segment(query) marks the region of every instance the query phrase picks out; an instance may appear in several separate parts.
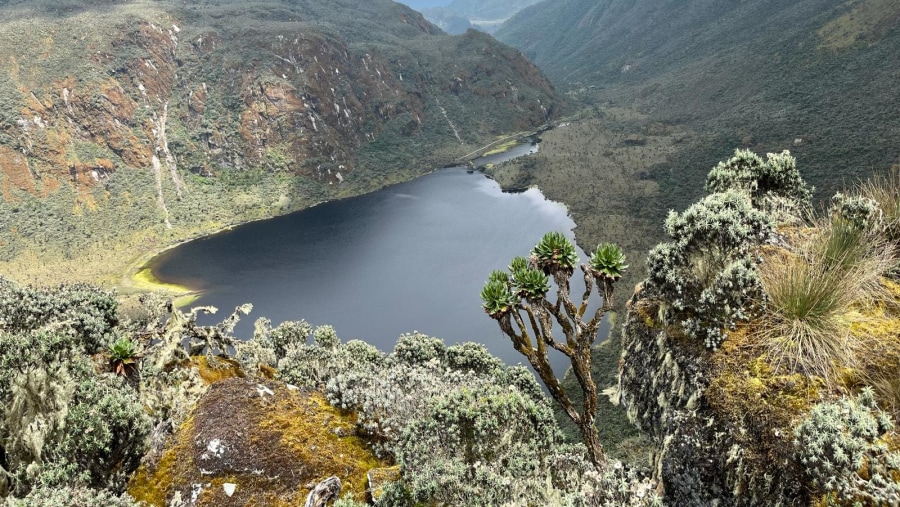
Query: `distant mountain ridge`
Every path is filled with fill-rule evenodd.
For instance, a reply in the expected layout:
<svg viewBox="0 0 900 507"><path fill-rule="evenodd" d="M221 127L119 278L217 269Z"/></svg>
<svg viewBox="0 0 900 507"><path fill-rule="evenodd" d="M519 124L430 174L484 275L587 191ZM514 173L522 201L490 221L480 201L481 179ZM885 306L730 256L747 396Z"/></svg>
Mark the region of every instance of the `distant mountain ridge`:
<svg viewBox="0 0 900 507"><path fill-rule="evenodd" d="M463 33L471 27L490 33L495 32L503 22L522 9L542 0L458 0L437 2L432 6L422 6L423 2L418 2L414 0L406 0L406 4L421 11L427 19L448 33L455 34Z"/></svg>
<svg viewBox="0 0 900 507"><path fill-rule="evenodd" d="M537 3L542 0L454 0L448 5L448 9L455 11L471 19L480 20L499 20L506 19L523 9Z"/></svg>
<svg viewBox="0 0 900 507"><path fill-rule="evenodd" d="M423 9L447 6L452 0L403 0L398 2L399 3L406 5L416 10L420 11Z"/></svg>

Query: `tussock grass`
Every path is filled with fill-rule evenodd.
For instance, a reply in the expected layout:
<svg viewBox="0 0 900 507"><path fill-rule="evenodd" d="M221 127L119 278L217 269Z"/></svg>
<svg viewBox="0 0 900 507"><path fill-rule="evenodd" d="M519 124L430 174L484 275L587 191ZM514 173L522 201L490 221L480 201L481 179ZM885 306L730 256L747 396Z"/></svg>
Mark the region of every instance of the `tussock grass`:
<svg viewBox="0 0 900 507"><path fill-rule="evenodd" d="M835 269L839 271L851 269L864 260L870 248L867 239L868 234L839 217L820 225L822 231L814 237L811 254L819 256L823 269Z"/></svg>
<svg viewBox="0 0 900 507"><path fill-rule="evenodd" d="M844 274L834 270L823 269L822 265L811 264L801 256L795 256L766 264L760 269L764 287L769 299L768 309L763 318L763 342L774 365L779 369L830 378L836 362L853 358L846 328L839 318L854 301L850 291L843 290Z"/></svg>
<svg viewBox="0 0 900 507"><path fill-rule="evenodd" d="M851 340L846 316L854 305L865 305L888 299L888 295L881 284L881 277L895 261L890 249L878 235L854 229L840 219L830 218L818 225L809 236L802 238L795 253L770 256L760 269L764 289L768 297L767 309L762 318L762 342L773 365L785 372L819 376L828 381L834 380L837 369L856 366L858 345L855 340Z"/></svg>

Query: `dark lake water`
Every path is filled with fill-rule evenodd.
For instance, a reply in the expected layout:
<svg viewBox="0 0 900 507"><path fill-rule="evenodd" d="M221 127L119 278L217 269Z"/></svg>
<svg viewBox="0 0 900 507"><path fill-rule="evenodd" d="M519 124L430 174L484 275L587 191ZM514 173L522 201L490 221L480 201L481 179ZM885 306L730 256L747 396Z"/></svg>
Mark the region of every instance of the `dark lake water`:
<svg viewBox="0 0 900 507"><path fill-rule="evenodd" d="M557 229L572 238L574 225L563 205L545 199L536 188L517 194L503 193L495 182L480 174L458 168L441 170L409 182L354 198L331 202L289 215L252 223L169 250L152 261L153 272L159 279L204 291L194 305L213 305L220 311L205 323L213 323L228 315L234 307L250 301L254 311L240 323L235 333L242 338L252 335L252 322L263 316L275 323L303 319L314 325L333 324L341 340L361 339L389 352L400 334L416 330L451 343L470 341L481 342L510 365L525 361L481 308L480 290L492 269L505 269L512 257L527 254L545 232ZM553 363L561 376L568 362L560 355Z"/></svg>

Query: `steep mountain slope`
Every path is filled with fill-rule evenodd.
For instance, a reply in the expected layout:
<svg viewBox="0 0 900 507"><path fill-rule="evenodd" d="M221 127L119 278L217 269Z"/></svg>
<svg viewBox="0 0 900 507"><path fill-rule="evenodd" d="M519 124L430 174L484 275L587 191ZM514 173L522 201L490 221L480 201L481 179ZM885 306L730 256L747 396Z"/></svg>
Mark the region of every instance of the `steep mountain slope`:
<svg viewBox="0 0 900 507"><path fill-rule="evenodd" d="M649 170L670 198L666 207L683 207L694 198L705 171L740 144L761 152L791 148L806 171L805 176L820 188L820 196L827 196L845 180L897 162L899 152L895 140L900 133L898 79L900 75L900 4L890 0L829 0L716 2L709 0L673 1L572 0L563 2L544 2L520 12L497 33L498 38L523 50L559 85L595 104L613 104L633 108L649 116L650 121L696 128L698 136L677 156Z"/></svg>
<svg viewBox="0 0 900 507"><path fill-rule="evenodd" d="M38 280L51 271L51 264L69 260L69 277L90 278L114 272L139 249L146 252L187 237L246 220L267 217L329 199L367 191L417 174L473 150L477 144L498 134L536 126L554 117L561 102L550 84L521 54L480 33L449 38L411 9L387 0L212 1L196 2L43 1L0 3L0 68L8 78L0 82L0 268L23 279Z"/></svg>

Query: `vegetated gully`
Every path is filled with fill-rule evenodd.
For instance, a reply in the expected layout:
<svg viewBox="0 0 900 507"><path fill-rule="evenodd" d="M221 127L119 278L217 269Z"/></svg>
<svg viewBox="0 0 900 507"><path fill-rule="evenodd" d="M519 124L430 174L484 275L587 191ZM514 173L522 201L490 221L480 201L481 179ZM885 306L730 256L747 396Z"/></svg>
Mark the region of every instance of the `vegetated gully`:
<svg viewBox="0 0 900 507"><path fill-rule="evenodd" d="M155 257L148 265L157 279L188 287L200 293L193 305L212 305L221 311L215 316L202 316L201 324L217 323L239 305L252 302L254 309L236 328L237 337L250 338L256 318L267 317L275 325L286 320L304 319L314 325L332 324L343 341L360 339L388 352L402 333L417 331L445 340L447 344L470 341L481 343L508 364L517 364L524 359L481 308L480 290L492 269L506 269L513 256L526 256L544 233L557 229L574 241L574 225L564 205L546 199L536 187L520 193L504 193L496 182L478 173L477 167L535 153L539 147L529 143L475 160L473 166L442 169L419 178L364 195L326 203L288 215L246 224L177 246ZM566 358L552 350L554 369L561 377L569 365ZM572 292L580 297L584 282L575 274ZM600 336L608 334L608 324L604 322Z"/></svg>

